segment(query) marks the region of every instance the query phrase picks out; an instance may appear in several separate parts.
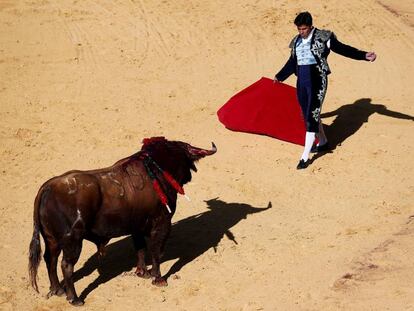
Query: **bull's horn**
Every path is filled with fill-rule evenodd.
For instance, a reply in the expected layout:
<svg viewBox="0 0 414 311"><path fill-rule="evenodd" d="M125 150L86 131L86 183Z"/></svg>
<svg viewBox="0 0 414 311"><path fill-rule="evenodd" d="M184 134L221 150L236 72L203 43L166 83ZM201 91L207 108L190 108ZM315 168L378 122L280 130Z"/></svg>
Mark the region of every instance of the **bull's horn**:
<svg viewBox="0 0 414 311"><path fill-rule="evenodd" d="M212 149L208 151L211 152L207 155L211 155L217 152L217 148L215 144L214 143L213 141L212 144Z"/></svg>
<svg viewBox="0 0 414 311"><path fill-rule="evenodd" d="M217 148L213 141L212 144L212 149L210 150L203 149L195 147L194 147L190 145L188 147L189 152L194 156L201 157L207 156L216 153L217 149Z"/></svg>

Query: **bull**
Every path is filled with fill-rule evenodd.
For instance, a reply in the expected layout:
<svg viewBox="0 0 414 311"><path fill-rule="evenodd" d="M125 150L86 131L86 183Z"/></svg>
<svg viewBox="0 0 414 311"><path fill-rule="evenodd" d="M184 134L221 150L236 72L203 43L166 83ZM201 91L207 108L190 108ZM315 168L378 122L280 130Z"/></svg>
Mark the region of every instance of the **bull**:
<svg viewBox="0 0 414 311"><path fill-rule="evenodd" d="M43 184L40 188L34 202L33 233L29 248L29 275L31 284L38 293L37 274L41 258L40 234L43 238L45 247L44 255L50 283L50 290L46 297L56 295L61 296L66 293L67 300L74 305L80 305L84 303L78 296L75 289L73 279L74 266L79 258L84 238L96 244L99 256L104 254L105 245L113 238L131 234L137 254L136 275L143 278L152 278L152 284L159 286L167 286L167 280L160 275L160 258L171 228L171 220L176 209L177 193L184 194L183 185L191 181L192 176L191 171L197 172L195 164L199 159L215 153L217 149L213 142L211 150L201 149L180 141L170 141L162 137L144 139L141 151L119 161L107 168L85 171L74 170L52 178ZM61 263L63 278L62 287L57 275L58 256L63 252ZM147 268L145 258L147 247L151 260L151 269Z"/></svg>

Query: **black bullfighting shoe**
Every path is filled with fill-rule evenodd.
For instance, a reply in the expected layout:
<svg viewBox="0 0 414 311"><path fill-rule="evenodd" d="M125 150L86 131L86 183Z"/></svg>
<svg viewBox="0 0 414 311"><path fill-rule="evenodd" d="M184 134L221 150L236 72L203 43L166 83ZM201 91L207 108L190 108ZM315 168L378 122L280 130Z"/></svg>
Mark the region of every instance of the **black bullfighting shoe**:
<svg viewBox="0 0 414 311"><path fill-rule="evenodd" d="M298 164L297 167L298 171L300 169L304 169L308 167L309 163L309 160L305 161L302 159L301 159Z"/></svg>
<svg viewBox="0 0 414 311"><path fill-rule="evenodd" d="M316 145L313 146L311 150L312 153L318 153L328 151L330 150L330 147L329 142L324 143L326 144L320 146Z"/></svg>

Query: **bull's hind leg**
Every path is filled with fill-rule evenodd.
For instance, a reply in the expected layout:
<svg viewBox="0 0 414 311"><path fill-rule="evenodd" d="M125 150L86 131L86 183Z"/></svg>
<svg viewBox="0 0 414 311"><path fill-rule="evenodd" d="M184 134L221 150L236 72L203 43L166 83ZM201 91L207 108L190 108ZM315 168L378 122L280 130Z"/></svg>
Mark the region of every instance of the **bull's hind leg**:
<svg viewBox="0 0 414 311"><path fill-rule="evenodd" d="M44 259L46 263L50 282L50 290L46 297L49 298L54 295L61 296L64 294L64 290L61 286L58 279L57 272L57 265L58 259L61 249L58 244L56 240L49 238L45 238L45 248Z"/></svg>
<svg viewBox="0 0 414 311"><path fill-rule="evenodd" d="M152 228L151 233L151 250L152 262L151 275L153 279L152 284L158 286L168 286L167 281L161 277L160 268L160 264L161 254L164 250L165 243L169 235L171 224L170 220L165 219L161 218L155 221Z"/></svg>
<svg viewBox="0 0 414 311"><path fill-rule="evenodd" d="M63 273L67 299L72 305L83 305L84 303L77 295L74 285L73 278L74 266L77 262L79 258L81 252L82 246L82 239L75 239L68 236L64 244L63 249L63 258L61 263L62 273Z"/></svg>
<svg viewBox="0 0 414 311"><path fill-rule="evenodd" d="M145 255L146 245L144 235L140 233L138 233L132 235L134 243L135 250L137 251L137 264L135 274L140 277L145 278L150 278L151 276L149 272L145 263Z"/></svg>

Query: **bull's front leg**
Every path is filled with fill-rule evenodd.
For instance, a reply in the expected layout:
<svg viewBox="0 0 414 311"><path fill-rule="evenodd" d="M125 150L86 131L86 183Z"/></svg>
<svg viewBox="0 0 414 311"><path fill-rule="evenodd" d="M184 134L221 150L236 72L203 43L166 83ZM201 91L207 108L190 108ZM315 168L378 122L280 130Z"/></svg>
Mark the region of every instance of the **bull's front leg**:
<svg viewBox="0 0 414 311"><path fill-rule="evenodd" d="M140 277L145 278L150 278L151 276L147 268L145 261L145 255L146 245L144 235L141 233L137 233L132 235L134 243L135 250L137 251L137 264L135 274Z"/></svg>
<svg viewBox="0 0 414 311"><path fill-rule="evenodd" d="M151 242L151 246L152 266L151 270L152 284L158 286L168 286L167 281L161 276L160 269L160 264L161 254L164 249L165 243L169 235L171 227L171 219L169 216L165 217L164 215L154 220L150 236Z"/></svg>

